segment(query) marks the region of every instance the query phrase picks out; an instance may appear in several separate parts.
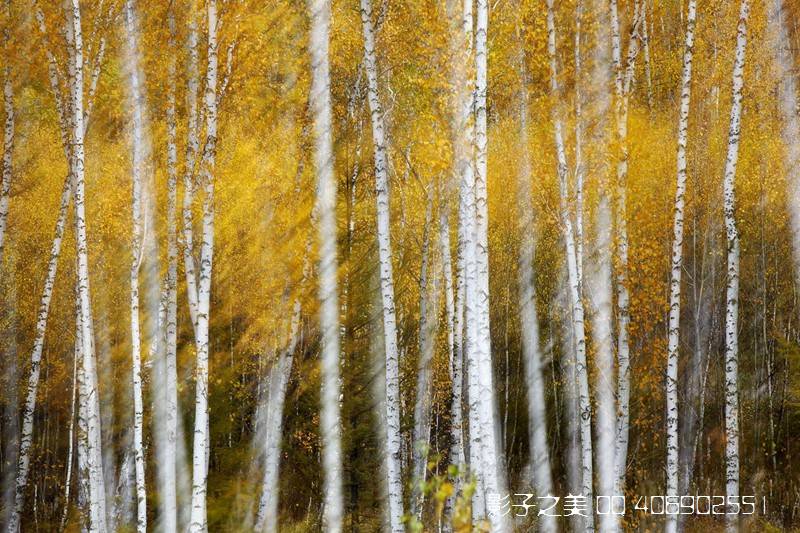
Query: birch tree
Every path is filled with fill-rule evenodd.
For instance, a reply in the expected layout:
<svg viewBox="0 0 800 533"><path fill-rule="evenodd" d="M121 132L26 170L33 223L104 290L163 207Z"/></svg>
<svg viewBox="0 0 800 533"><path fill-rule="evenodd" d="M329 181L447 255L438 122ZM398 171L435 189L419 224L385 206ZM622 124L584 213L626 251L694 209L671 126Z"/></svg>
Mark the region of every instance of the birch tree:
<svg viewBox="0 0 800 533"><path fill-rule="evenodd" d="M478 380L477 389L479 396L477 400L479 410L478 417L479 425L470 425L470 432L483 432L478 443L482 460L482 473L485 495L505 494L503 464L500 458L503 454L499 446L499 434L496 420L490 331L489 306L488 199L487 194L487 116L486 101L487 93L488 25L489 9L488 0L478 0L476 6L475 49L476 70L475 97L475 172L474 189L475 211L469 215L475 220L472 226L474 243L475 277L467 276L467 306L475 309L474 317L476 321L474 343L468 343L468 359L475 368ZM493 530L502 532L509 531L508 518L498 509L486 507Z"/></svg>
<svg viewBox="0 0 800 533"><path fill-rule="evenodd" d="M83 348L81 332L81 323L82 319L79 310L80 303L76 284L74 289L75 297L75 316L76 325L75 338L75 357L79 360L77 377L78 391L78 419L77 448L78 456L77 460L78 498L78 507L84 515L88 503L90 491L89 487L90 483L88 472L89 455L88 450L89 445L88 441L87 400L88 396L86 376L83 363ZM81 516L82 530L87 531L86 516Z"/></svg>
<svg viewBox="0 0 800 533"><path fill-rule="evenodd" d="M626 207L629 151L628 146L628 120L629 100L633 78L635 60L639 50L641 14L641 1L635 2L631 34L626 61L624 66L621 57L621 50L619 20L616 0L611 0L612 61L615 73L614 80L616 127L618 147L618 157L616 167L617 181L616 185L617 197L615 214L616 238L618 265L616 273L617 291L617 321L618 325L617 346L618 367L617 390L618 414L616 424L615 459L615 494L621 494L625 484L629 428L630 368L629 326L630 320L629 304L630 300L628 285L628 256L627 213Z"/></svg>
<svg viewBox="0 0 800 533"><path fill-rule="evenodd" d="M218 26L216 0L207 0L207 66L204 98L206 139L202 155L200 176L204 191L202 225L202 237L198 278L197 309L195 332L196 359L195 380L195 419L192 466L192 499L189 531L193 533L201 533L206 530L206 501L208 466L208 452L210 444L208 402L210 300L214 235L214 185L217 133L217 73Z"/></svg>
<svg viewBox="0 0 800 533"><path fill-rule="evenodd" d="M194 253L193 223L192 208L193 203L195 166L200 148L200 119L198 99L199 89L199 52L198 48L199 34L192 8L189 14L187 45L188 49L187 80L187 134L184 175L184 192L182 206L184 269L188 307L193 330L196 337L198 286L196 272L197 268Z"/></svg>
<svg viewBox="0 0 800 533"><path fill-rule="evenodd" d="M472 162L468 160L469 170L464 172L460 195L460 232L463 237L464 287L464 360L466 364L468 416L468 450L469 474L475 477L476 488L472 500L473 517L480 519L484 518L486 513L486 493L482 443L485 437L481 409L481 392L479 386L479 362L476 355L476 347L478 331L477 285L475 229L475 179Z"/></svg>
<svg viewBox="0 0 800 533"><path fill-rule="evenodd" d="M673 224L673 237L671 259L671 271L669 305L668 343L666 385L666 426L667 442L666 475L667 473L666 496L678 497L679 483L678 469L679 465L678 404L678 367L681 300L681 285L683 254L684 214L687 167L687 160L686 156L690 105L695 22L696 18L696 0L690 0L687 8L686 31L681 88L681 95L678 125L677 172ZM671 532L677 531L677 516L671 513L667 518L666 531Z"/></svg>
<svg viewBox="0 0 800 533"><path fill-rule="evenodd" d="M741 114L747 32L747 25L750 7L749 0L742 0L740 4L732 83L732 99L728 137L728 144L723 183L724 206L724 215L727 243L727 273L725 331L725 435L726 493L728 501L739 496L740 470L739 441L738 326L739 272L740 250L739 235L735 217L735 181L739 150ZM735 531L738 527L738 515L730 512L726 515L728 531Z"/></svg>
<svg viewBox="0 0 800 533"><path fill-rule="evenodd" d="M56 59L49 47L45 47L48 66L48 75L50 87L54 97L63 149L70 168L65 179L60 197L57 219L36 320L34 341L30 359L30 369L26 386L25 402L23 408L15 490L14 508L9 517L8 530L14 532L18 530L20 518L23 509L30 464L30 450L33 440L34 419L41 368L41 360L54 285L56 279L58 263L66 225L69 207L72 197L72 178L69 136L70 135L67 111L69 100L62 95L61 87L63 83L57 67ZM105 49L105 41L101 36L99 49L95 58L88 94L88 104L82 127L86 130ZM45 36L46 30L43 12L37 4L35 12L36 22L40 33Z"/></svg>
<svg viewBox="0 0 800 533"><path fill-rule="evenodd" d="M176 485L178 420L177 369L177 293L178 273L177 185L178 177L177 161L176 86L177 69L176 44L176 29L174 4L170 3L168 15L169 39L168 87L166 117L167 129L167 269L165 286L166 294L166 328L165 332L164 363L161 368L162 377L156 381L162 386L163 395L156 392L158 396L154 411L158 433L156 441L157 446L159 491L161 506L161 525L165 531L177 531L177 492Z"/></svg>
<svg viewBox="0 0 800 533"><path fill-rule="evenodd" d="M130 280L131 346L133 405L133 450L135 469L136 491L136 515L137 531L144 533L147 528L147 503L145 477L145 463L143 439L143 390L141 365L141 333L139 311L139 272L144 256L144 209L148 208L143 190L146 170L145 119L142 71L139 58L138 29L132 0L126 0L125 7L126 52L128 56L128 71L132 118L131 140L132 144L132 230Z"/></svg>
<svg viewBox="0 0 800 533"><path fill-rule="evenodd" d="M547 8L548 53L550 66L550 93L553 100L552 115L556 153L560 206L560 224L564 241L567 266L572 325L574 340L577 388L580 418L581 468L581 491L590 503L585 528L593 531L593 512L591 504L593 497L593 468L592 457L591 412L587 363L583 304L580 294L580 285L577 266L575 240L568 204L568 170L562 130L562 119L559 101L560 95L556 49L556 39L553 0L547 0Z"/></svg>
<svg viewBox="0 0 800 533"><path fill-rule="evenodd" d="M87 236L85 206L85 181L83 72L84 66L80 2L72 0L67 32L69 51L68 73L71 100L69 120L70 132L70 169L73 181L74 213L74 222L76 237L79 308L81 319L82 362L87 386L87 465L89 477L89 531L106 531L105 485L102 464L102 449L96 366L92 325Z"/></svg>
<svg viewBox="0 0 800 533"><path fill-rule="evenodd" d="M385 131L383 112L378 93L378 78L371 4L370 0L360 0L360 8L364 41L364 61L366 69L368 86L368 99L371 117L375 168L375 191L377 215L377 228L386 366L386 456L390 528L392 532L402 532L403 498L400 465L401 442L400 431L400 408L399 365L392 257L390 229L390 214Z"/></svg>
<svg viewBox="0 0 800 533"><path fill-rule="evenodd" d="M609 191L611 184L609 164L605 152L610 144L608 113L610 109L610 92L612 71L619 54L618 38L613 38L617 30L616 2L612 0L609 4L599 1L593 2L593 12L596 23L595 44L593 49L592 86L594 92L592 112L594 123L592 138L593 144L599 148L594 154L596 160L593 166L598 192L597 206L595 212L593 263L589 280L592 297L592 336L596 352L594 358L596 373L595 389L596 405L596 425L598 498L614 496L618 482L616 449L617 415L615 398L612 302L612 261L611 257L612 209ZM617 531L619 526L617 514L601 507L598 499L599 530L604 531ZM624 224L624 211L619 216L618 226ZM620 372L626 372L625 368L620 368Z"/></svg>
<svg viewBox="0 0 800 533"><path fill-rule="evenodd" d="M310 99L315 142L314 159L317 178L317 192L315 208L318 215L319 263L319 286L321 346L321 376L322 382L320 423L323 446L322 457L324 477L324 522L326 530L335 533L342 532L343 509L339 366L340 360L338 284L337 279L336 220L335 215L337 184L334 173L330 85L329 36L331 13L330 0L308 0L308 7L311 20L309 42L311 73Z"/></svg>
<svg viewBox="0 0 800 533"><path fill-rule="evenodd" d="M450 462L462 469L468 463L464 434L464 417L462 407L464 396L463 383L470 367L465 368L466 342L466 306L465 287L467 266L466 247L468 185L472 180L471 148L473 123L471 115L472 103L471 78L468 74L472 56L473 22L471 1L449 0L446 4L450 29L449 51L452 58L450 80L453 90L453 97L451 105L451 135L453 147L453 170L452 187L458 189L458 215L456 273L453 325L453 364L451 417L452 415ZM460 471L454 482L454 494L458 495L461 484L462 476ZM471 470L476 467L475 462L469 461ZM479 515L479 506L472 511Z"/></svg>
<svg viewBox="0 0 800 533"><path fill-rule="evenodd" d="M582 294L583 273L584 241L583 207L585 166L583 153L584 121L583 108L584 104L582 56L582 36L583 0L576 1L574 18L575 22L574 45L574 73L575 81L574 94L575 102L574 106L575 120L574 179L575 219L574 233L577 279L579 287L579 294Z"/></svg>

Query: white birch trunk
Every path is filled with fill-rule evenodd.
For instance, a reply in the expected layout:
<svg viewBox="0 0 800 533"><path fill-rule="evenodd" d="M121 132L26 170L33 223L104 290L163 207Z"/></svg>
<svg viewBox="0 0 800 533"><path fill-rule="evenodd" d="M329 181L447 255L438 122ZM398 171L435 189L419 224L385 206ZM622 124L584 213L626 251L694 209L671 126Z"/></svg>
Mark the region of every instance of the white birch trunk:
<svg viewBox="0 0 800 533"><path fill-rule="evenodd" d="M616 414L614 394L614 372L612 326L611 210L610 201L603 193L600 198L596 218L595 254L589 277L589 282L594 310L592 314L592 333L596 351L594 359L596 375L595 382L596 412L597 473L598 485L597 496L615 496L617 481L614 452L616 428ZM605 532L617 531L619 527L618 515L607 508L598 507L599 522L598 530Z"/></svg>
<svg viewBox="0 0 800 533"><path fill-rule="evenodd" d="M678 127L677 172L673 228L669 306L668 345L666 383L666 454L666 496L678 497L679 485L679 441L678 378L679 343L681 302L681 285L683 253L684 215L687 170L687 161L686 157L691 90L692 67L696 13L696 0L689 0L687 11L687 22L681 88L681 96ZM666 531L672 533L677 531L677 515L671 514L667 516Z"/></svg>
<svg viewBox="0 0 800 533"><path fill-rule="evenodd" d="M563 137L560 105L557 100L553 105L554 133L557 157L557 167L560 195L560 221L565 244L572 322L574 340L578 403L580 415L581 469L581 495L586 496L589 503L585 528L589 531L594 530L593 507L593 465L592 461L591 412L585 338L584 309L580 292L574 235L568 205L567 163ZM547 26L548 36L548 52L550 64L550 86L552 98L560 98L556 52L556 41L553 0L548 0Z"/></svg>
<svg viewBox="0 0 800 533"><path fill-rule="evenodd" d="M585 165L583 158L583 137L584 127L583 110L584 98L582 88L582 55L581 51L582 35L583 0L577 0L575 11L574 56L575 82L575 181L574 185L575 205L575 226L574 230L576 270L579 289L579 294L583 294L582 288L583 280L583 249L584 245L583 216L583 206Z"/></svg>
<svg viewBox="0 0 800 533"><path fill-rule="evenodd" d="M310 99L312 110L315 144L314 157L317 180L316 210L318 214L319 262L319 286L321 345L321 434L323 445L322 457L324 476L324 523L326 531L337 533L342 532L343 508L340 402L340 358L338 284L337 280L336 207L337 184L334 173L330 81L329 48L329 34L331 15L330 0L308 0L311 21L309 41L309 50L311 58L311 78Z"/></svg>
<svg viewBox="0 0 800 533"><path fill-rule="evenodd" d="M473 295L476 321L475 343L469 347L476 365L479 414L479 427L471 426L470 432L479 431L483 433L480 440L480 453L482 457L482 473L485 494L505 495L503 452L499 447L499 431L495 408L490 328L488 224L487 171L487 114L486 103L487 91L488 25L489 9L488 0L478 0L476 6L475 54L476 66L475 105L475 169L474 192L475 203L473 232L475 263L475 280L467 279L467 293ZM502 533L510 529L508 517L499 510L487 508L489 520L494 531ZM474 281L472 288L470 281Z"/></svg>
<svg viewBox="0 0 800 533"><path fill-rule="evenodd" d="M106 528L106 512L105 489L102 462L102 450L96 363L92 327L91 308L85 202L85 165L84 146L83 49L80 4L78 0L72 0L68 28L70 54L69 69L71 101L70 112L71 146L69 151L71 156L70 167L73 179L73 187L77 257L78 294L80 303L82 352L87 394L87 466L89 473L89 532L104 532Z"/></svg>
<svg viewBox="0 0 800 533"><path fill-rule="evenodd" d="M60 199L59 210L44 285L37 315L33 349L31 353L31 368L26 389L26 398L22 416L22 428L20 438L20 447L15 485L15 498L14 509L9 519L8 531L18 531L20 516L24 505L24 494L28 479L30 459L30 449L32 442L34 417L41 366L41 359L51 299L57 271L58 260L65 229L69 205L72 195L72 173L69 137L69 119L61 91L61 81L57 68L56 58L47 47L45 50L48 62L48 75L59 121L61 139L66 158L70 166L70 170L66 176ZM89 104L84 112L83 130L85 132L99 76L105 49L105 40L101 38L99 50L97 54L88 93ZM42 35L46 34L43 12L37 6L35 14L39 31Z"/></svg>
<svg viewBox="0 0 800 533"><path fill-rule="evenodd" d="M622 494L625 487L629 430L630 363L629 333L628 328L630 320L629 305L630 300L627 280L628 262L627 211L626 207L628 163L628 148L627 131L629 99L634 72L635 60L639 50L639 28L641 20L641 2L637 0L634 5L633 21L626 62L622 64L619 23L616 0L611 0L612 60L615 72L615 106L618 155L616 170L617 179L616 188L617 194L615 215L617 255L618 262L616 276L617 286L617 350L618 366L617 389L617 411L615 449L615 487L614 494Z"/></svg>
<svg viewBox="0 0 800 533"><path fill-rule="evenodd" d="M154 408L155 421L157 429L156 441L158 462L159 499L161 506L160 527L169 532L177 530L177 485L176 487L178 402L177 393L177 271L178 267L177 206L177 167L176 82L177 72L175 15L172 4L168 14L170 60L168 68L168 87L166 117L167 125L167 232L166 319L164 355L164 363L160 370L163 375L156 380L161 386L162 394L155 391L157 398Z"/></svg>
<svg viewBox="0 0 800 533"><path fill-rule="evenodd" d="M201 125L199 107L199 32L194 13L189 13L187 45L188 51L187 80L187 100L186 104L187 114L187 136L183 178L184 192L182 202L182 219L183 257L187 302L192 330L196 342L197 336L197 319L198 297L197 268L194 251L194 226L192 209L194 196L196 168L200 147L200 129ZM191 481L188 475L188 469L183 466L188 463L188 454L184 444L182 422L180 416L176 416L176 473L177 489L176 504L179 508L177 520L179 526L188 525L191 520L191 496L187 497L191 490Z"/></svg>
<svg viewBox="0 0 800 533"><path fill-rule="evenodd" d="M598 205L596 210L594 262L590 276L591 292L594 311L592 315L592 333L595 345L595 367L596 427L598 496L614 496L617 478L615 470L615 453L617 417L615 396L612 301L612 261L611 257L612 209L608 191L612 183L606 151L610 147L608 122L612 69L619 52L609 34L615 31L616 6L614 0L609 5L603 1L593 1L593 13L597 26L596 39L593 52L592 87L593 93L593 106L592 113L594 121L593 142L598 148L595 153L597 159L593 169L599 192ZM598 529L602 531L618 531L618 514L598 507L599 522Z"/></svg>
<svg viewBox="0 0 800 533"><path fill-rule="evenodd" d="M485 518L486 510L486 501L484 471L482 452L483 431L480 410L479 372L476 347L477 339L477 296L475 226L475 193L474 154L475 150L473 109L475 97L473 85L468 85L469 92L464 97L461 122L464 127L463 145L457 148L461 151L459 158L462 178L460 190L460 205L459 209L460 239L463 243L462 247L464 279L464 358L466 367L468 416L468 447L469 475L475 479L476 486L472 497L472 516L475 521ZM472 29L473 21L471 0L466 0L464 22L466 38L472 43ZM471 52L466 58L472 58ZM473 50L470 44L468 51Z"/></svg>
<svg viewBox="0 0 800 533"><path fill-rule="evenodd" d="M390 213L389 190L384 118L378 92L378 78L371 4L370 0L360 0L360 8L364 40L364 56L368 85L368 99L372 124L377 217L377 231L379 255L386 365L386 416L387 432L386 443L390 528L392 532L402 532L403 498L400 464L401 443L400 422L399 358L398 353L390 228Z"/></svg>
<svg viewBox="0 0 800 533"><path fill-rule="evenodd" d="M88 520L89 486L90 482L88 470L88 433L87 410L87 390L86 377L83 364L83 349L81 333L81 318L79 310L80 303L77 294L77 284L75 290L76 299L75 310L76 315L75 348L75 356L78 360L78 372L77 376L78 390L78 434L77 439L78 463L78 508L82 532L88 531Z"/></svg>
<svg viewBox="0 0 800 533"><path fill-rule="evenodd" d="M451 134L453 146L453 174L452 189L459 183L459 223L457 233L456 275L453 326L452 402L451 407L451 439L450 462L459 467L459 473L454 480L454 497L459 494L467 461L464 433L463 391L466 374L465 361L465 288L466 269L465 246L465 226L464 222L466 205L465 187L467 172L471 172L470 149L472 136L470 79L468 75L472 46L472 0L449 0L446 7L450 24L450 54L453 59L450 80L453 91ZM447 230L449 239L449 222L442 231Z"/></svg>
<svg viewBox="0 0 800 533"><path fill-rule="evenodd" d="M217 134L217 34L218 26L216 0L208 0L207 5L207 24L208 38L206 82L204 99L206 119L206 139L202 160L200 174L204 191L201 250L198 281L196 329L195 416L192 468L192 498L189 530L193 533L201 533L207 530L206 501L208 466L208 457L210 446L208 402L210 301L214 235L214 180Z"/></svg>
<svg viewBox="0 0 800 533"><path fill-rule="evenodd" d="M739 496L740 469L739 446L738 352L739 255L740 251L739 236L735 216L735 180L739 149L740 128L746 45L747 41L747 24L750 6L749 0L741 0L733 72L731 108L727 155L724 176L724 214L727 242L727 274L725 336L725 434L726 494L729 500ZM727 529L735 532L738 528L738 514L727 513Z"/></svg>
<svg viewBox="0 0 800 533"><path fill-rule="evenodd" d="M143 188L143 175L146 171L146 159L144 109L141 67L139 57L137 27L135 18L133 0L127 0L124 7L124 16L126 32L126 45L132 117L132 166L131 170L132 182L132 231L130 279L131 343L133 403L133 450L136 486L136 514L137 532L142 533L147 530L146 492L145 477L145 463L143 439L143 399L141 343L141 333L139 311L139 272L144 256L144 230L143 225L145 204Z"/></svg>
<svg viewBox="0 0 800 533"><path fill-rule="evenodd" d="M193 330L196 336L198 298L197 269L194 254L193 222L192 207L193 203L195 167L199 151L199 134L200 124L198 107L199 75L198 29L194 15L190 13L189 18L188 45L187 92L187 136L184 174L183 178L184 192L182 207L183 229L183 251L186 288L188 307Z"/></svg>
<svg viewBox="0 0 800 533"><path fill-rule="evenodd" d="M467 420L470 430L465 438L463 452L468 463L468 475L475 480L476 486L472 499L472 519L482 519L485 515L485 497L483 487L482 465L479 452L481 432L471 430L479 427L478 408L477 372L474 356L476 330L474 289L475 283L475 247L473 233L475 204L474 195L474 124L473 107L474 101L473 24L473 0L464 0L459 37L464 41L454 48L457 69L454 73L456 80L456 128L454 132L454 162L459 180L459 226L458 230L459 246L459 287L460 303L457 307L457 316L460 324L458 330L462 332L462 360L465 372L464 381L466 386Z"/></svg>
<svg viewBox="0 0 800 533"><path fill-rule="evenodd" d="M472 500L472 511L473 519L485 519L486 505L484 466L482 456L482 441L484 437L484 431L480 409L479 368L476 351L477 335L477 282L475 241L474 236L475 216L475 180L471 161L467 161L461 188L460 224L464 242L463 250L464 260L464 327L465 331L464 356L467 373L467 398L468 404L469 474L475 478L476 486Z"/></svg>

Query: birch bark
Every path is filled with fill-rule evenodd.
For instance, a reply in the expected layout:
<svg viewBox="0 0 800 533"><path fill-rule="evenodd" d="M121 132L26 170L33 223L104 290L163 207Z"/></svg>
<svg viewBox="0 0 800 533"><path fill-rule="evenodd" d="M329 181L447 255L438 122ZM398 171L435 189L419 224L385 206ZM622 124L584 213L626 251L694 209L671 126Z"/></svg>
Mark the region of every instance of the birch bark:
<svg viewBox="0 0 800 533"><path fill-rule="evenodd" d="M596 217L595 252L588 279L592 297L593 308L592 319L592 337L596 349L595 360L595 370L596 424L598 499L598 529L606 533L619 530L618 515L610 510L611 498L607 500L606 506L601 507L601 497L613 497L616 493L617 481L614 450L615 442L616 413L614 397L614 374L612 324L611 209L609 198L604 194L600 197Z"/></svg>
<svg viewBox="0 0 800 533"><path fill-rule="evenodd" d="M87 387L83 361L83 349L81 333L81 316L79 310L80 303L78 296L76 283L75 290L75 312L76 316L75 347L75 356L78 360L78 371L77 375L78 391L78 426L77 445L78 457L77 461L78 471L78 508L80 515L82 532L88 531L88 525L86 521L88 516L87 509L89 494L88 449L87 394Z"/></svg>
<svg viewBox="0 0 800 533"><path fill-rule="evenodd" d="M732 85L732 99L728 137L728 147L724 175L723 193L724 197L724 217L727 241L727 277L725 333L725 435L726 493L728 500L739 497L739 478L740 474L739 455L738 340L739 257L740 253L739 236L735 216L735 180L739 150L742 98L747 37L747 25L750 7L749 0L742 0L740 6ZM738 514L727 513L727 531L736 531L738 527Z"/></svg>
<svg viewBox="0 0 800 533"><path fill-rule="evenodd" d="M479 379L480 370L476 353L477 333L477 283L476 250L474 234L475 220L475 182L472 162L467 160L461 188L460 215L461 232L463 236L464 288L464 358L467 369L468 437L469 474L475 478L476 488L472 500L472 509L473 519L484 519L486 512L486 494L482 446L482 442L485 438L481 410Z"/></svg>
<svg viewBox="0 0 800 533"><path fill-rule="evenodd" d="M70 169L72 173L77 257L78 294L80 303L81 327L80 333L83 351L83 366L87 388L87 466L89 473L89 520L88 531L106 531L106 512L105 487L102 464L102 450L96 364L92 326L87 237L85 205L85 158L84 149L83 44L81 24L81 13L79 0L72 0L68 28L68 42L70 59L68 67L70 82L71 103L70 110Z"/></svg>
<svg viewBox="0 0 800 533"><path fill-rule="evenodd" d="M187 137L184 174L183 178L184 192L182 205L183 231L183 253L187 300L193 331L196 335L198 297L197 270L194 254L193 222L192 207L193 203L195 167L199 151L199 131L200 127L198 98L199 86L199 53L198 48L199 34L193 8L189 15L189 24L187 42L188 51L187 84Z"/></svg>
<svg viewBox="0 0 800 533"><path fill-rule="evenodd" d="M468 172L471 176L471 161L472 127L471 114L472 100L470 76L467 75L472 51L472 0L449 0L446 6L450 23L450 54L453 59L450 74L450 81L453 91L451 133L453 148L453 187L458 184L459 195L457 241L456 274L453 326L453 360L451 422L451 439L450 462L459 466L459 473L454 480L454 496L459 493L465 466L467 465L466 444L464 437L464 416L463 412L464 386L468 372L465 366L465 289L466 267L465 243L466 187Z"/></svg>
<svg viewBox="0 0 800 533"><path fill-rule="evenodd" d="M139 272L144 256L144 210L147 206L144 200L143 182L146 169L146 160L143 81L138 48L138 30L134 10L133 0L127 0L125 4L126 51L129 64L129 82L132 117L132 165L131 169L132 185L132 230L130 280L131 344L133 405L133 447L136 487L136 512L137 532L144 533L147 529L147 504L145 478L145 463L143 439L143 391L141 365L141 340L139 292Z"/></svg>
<svg viewBox="0 0 800 533"><path fill-rule="evenodd" d="M674 208L669 307L668 345L666 381L666 418L667 448L666 469L667 473L666 495L677 497L679 488L678 477L679 457L678 369L681 301L681 285L683 254L684 213L687 170L687 160L686 156L691 90L692 67L696 13L696 0L689 0L687 11L687 19L678 128L677 167L677 178ZM677 531L677 516L672 514L667 516L666 529L668 533Z"/></svg>
<svg viewBox="0 0 800 533"><path fill-rule="evenodd" d="M628 271L627 200L628 149L627 131L629 99L634 72L635 60L639 50L641 14L641 1L635 2L631 33L626 61L623 66L621 55L620 32L616 0L611 0L612 48L612 60L615 72L615 100L616 130L618 146L618 156L616 168L617 180L616 186L617 196L615 219L618 263L617 272L617 321L618 327L617 344L618 366L617 389L617 411L615 449L615 487L614 494L622 494L625 486L629 425L630 371L629 324L630 320L629 305L630 299L627 279Z"/></svg>
<svg viewBox="0 0 800 533"><path fill-rule="evenodd" d="M8 531L18 531L20 518L24 504L25 490L29 473L31 448L38 387L41 371L41 359L53 290L57 273L58 263L72 194L71 147L69 140L69 118L67 114L68 99L65 103L61 90L62 83L59 74L55 57L49 48L45 48L48 64L48 76L51 90L53 94L59 123L62 146L70 168L64 181L46 275L37 315L33 348L31 354L30 372L27 383L25 404L23 408L16 481L14 509L9 518ZM99 50L96 57L88 94L89 105L84 114L83 128L85 133L104 55L104 39L101 37ZM35 14L39 32L44 36L46 32L43 12L37 5Z"/></svg>
<svg viewBox="0 0 800 533"><path fill-rule="evenodd" d="M567 162L562 130L562 121L559 101L560 94L556 53L556 39L553 0L547 0L547 8L548 51L550 67L550 86L551 96L554 100L552 112L557 160L557 171L559 183L560 219L565 246L573 333L574 341L578 404L580 416L581 470L581 493L590 502L585 527L589 531L594 530L593 509L593 488L592 483L593 473L591 423L592 418L587 367L583 302L580 295L580 282L578 275L574 234L568 204Z"/></svg>
<svg viewBox="0 0 800 533"><path fill-rule="evenodd" d="M214 185L217 131L217 56L218 44L217 37L218 25L216 0L207 0L207 67L204 100L206 120L206 138L202 159L200 175L204 191L201 250L198 281L196 329L195 412L192 470L192 498L189 531L193 533L203 533L207 528L206 501L208 466L208 454L210 446L208 402L210 301L214 237Z"/></svg>
<svg viewBox="0 0 800 533"><path fill-rule="evenodd" d="M593 169L598 187L599 198L595 214L594 243L594 260L590 280L593 306L592 321L592 334L596 350L594 359L596 372L595 387L598 497L614 495L617 478L615 470L615 453L617 417L615 401L614 364L613 344L611 239L612 229L611 202L608 191L612 183L609 165L605 152L610 145L608 120L613 65L620 53L612 34L616 31L616 2L612 0L609 4L600 0L593 2L593 12L596 22L595 44L593 51L592 85L593 97L592 116L594 120L593 144L599 148L594 154L596 159ZM598 505L599 526L600 531L618 531L618 515Z"/></svg>
<svg viewBox="0 0 800 533"><path fill-rule="evenodd" d="M360 9L364 41L364 60L366 68L368 87L368 99L371 117L375 168L375 180L377 224L386 365L386 457L389 506L390 530L394 532L402 532L403 498L400 464L401 448L399 366L390 227L390 206L384 118L378 92L378 78L371 4L370 0L360 0Z"/></svg>
<svg viewBox="0 0 800 533"><path fill-rule="evenodd" d="M334 173L330 84L329 37L331 14L330 0L308 0L311 23L309 41L309 51L311 58L311 78L310 99L312 110L315 143L314 158L317 181L316 209L319 217L318 227L319 249L319 282L318 295L320 303L321 361L322 390L321 395L322 411L320 420L322 439L324 443L322 455L324 478L324 521L326 530L335 533L342 532L343 511L339 366L340 358L338 284L337 280L336 217L336 204L337 184Z"/></svg>
<svg viewBox="0 0 800 533"><path fill-rule="evenodd" d="M198 293L197 266L195 256L193 206L198 157L200 150L200 135L201 123L199 107L199 31L195 15L197 4L193 1L189 4L187 46L188 55L187 70L186 107L187 111L186 144L183 178L183 194L181 210L181 230L183 254L184 276L186 287L187 304L193 334L196 342L197 336ZM188 461L188 454L183 442L183 427L180 417L176 416L176 506L179 506L177 521L179 525L191 522L191 500L184 506L184 500L191 491L191 481L184 466Z"/></svg>
<svg viewBox="0 0 800 533"><path fill-rule="evenodd" d="M178 258L177 201L177 164L176 85L177 69L176 44L176 30L174 6L171 2L168 14L169 40L168 47L170 55L168 67L168 87L166 116L167 128L167 244L166 307L166 322L163 375L159 380L163 387L163 395L159 395L154 411L156 416L156 423L159 427L156 440L158 460L159 490L161 506L161 527L168 532L177 530L177 488L176 490L178 401L177 394L177 281Z"/></svg>
<svg viewBox="0 0 800 533"><path fill-rule="evenodd" d="M583 114L584 96L582 88L583 83L582 54L581 50L582 36L583 0L577 0L575 11L574 57L575 81L575 181L574 185L575 205L575 224L574 231L576 272L580 295L582 295L583 271L584 226L583 221L583 208L585 165L583 157L584 118Z"/></svg>
<svg viewBox="0 0 800 533"><path fill-rule="evenodd" d="M474 192L475 204L473 233L475 262L474 286L470 287L470 277L467 278L467 293L473 295L476 321L475 343L468 347L472 353L469 357L475 361L478 386L479 426L471 426L470 431L479 431L483 433L480 440L480 453L482 457L482 476L486 495L502 495L506 493L503 481L506 477L501 470L505 468L500 458L503 454L499 444L494 392L490 329L488 224L487 169L487 118L486 99L487 95L488 23L489 9L488 0L477 0L475 40L476 79L475 92L475 169ZM488 516L494 531L502 533L509 530L508 517L497 509L487 507Z"/></svg>

